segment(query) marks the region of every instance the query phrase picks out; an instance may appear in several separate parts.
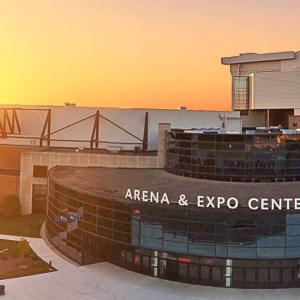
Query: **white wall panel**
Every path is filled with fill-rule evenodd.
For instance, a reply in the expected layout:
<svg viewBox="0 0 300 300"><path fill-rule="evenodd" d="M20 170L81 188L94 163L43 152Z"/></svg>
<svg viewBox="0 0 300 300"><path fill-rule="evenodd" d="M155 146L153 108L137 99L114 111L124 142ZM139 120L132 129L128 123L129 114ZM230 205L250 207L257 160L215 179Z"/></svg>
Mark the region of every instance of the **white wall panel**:
<svg viewBox="0 0 300 300"><path fill-rule="evenodd" d="M149 111L149 149L157 149L158 129L158 123L163 122L170 123L173 128L182 128L221 127L222 123L223 112L190 111L147 109L129 109L107 108L71 107L50 107L52 111L52 123L51 132L95 113L98 108L101 114L142 139L143 137L145 113ZM23 135L40 136L46 115L44 111L35 111L29 112L21 110L18 114L20 121ZM52 138L63 139L81 139L90 140L93 126L93 120L91 119L53 135ZM100 140L126 142L137 142L137 140L127 134L101 118L100 121ZM239 112L225 112L227 118L226 125L229 130L234 131L239 131L240 127ZM24 140L5 139L0 141L0 143L15 144L24 144L28 145L31 142ZM89 146L89 143L69 143L53 142L52 146ZM131 149L135 146L130 146ZM105 145L100 146L105 147Z"/></svg>
<svg viewBox="0 0 300 300"><path fill-rule="evenodd" d="M275 109L294 108L300 106L300 71L294 71L292 72L266 72L258 73L254 74L254 98L253 109Z"/></svg>

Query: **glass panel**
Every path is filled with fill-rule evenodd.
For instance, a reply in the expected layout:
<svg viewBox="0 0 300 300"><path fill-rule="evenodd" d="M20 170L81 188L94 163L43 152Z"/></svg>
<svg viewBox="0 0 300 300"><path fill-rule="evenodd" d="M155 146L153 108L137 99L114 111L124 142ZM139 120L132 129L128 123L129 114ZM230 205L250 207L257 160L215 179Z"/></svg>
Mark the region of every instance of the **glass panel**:
<svg viewBox="0 0 300 300"><path fill-rule="evenodd" d="M250 248L235 246L229 246L228 249L228 255L229 257L246 258L255 258L256 256L256 248Z"/></svg>
<svg viewBox="0 0 300 300"><path fill-rule="evenodd" d="M194 279L197 279L198 277L198 265L192 264L190 264L189 267L189 276Z"/></svg>
<svg viewBox="0 0 300 300"><path fill-rule="evenodd" d="M244 269L240 268L235 268L233 269L233 273L234 275L233 274L234 281L244 281Z"/></svg>
<svg viewBox="0 0 300 300"><path fill-rule="evenodd" d="M283 277L283 281L286 282L290 282L292 279L292 270L289 268L285 268L287 269L283 269L282 275Z"/></svg>
<svg viewBox="0 0 300 300"><path fill-rule="evenodd" d="M186 254L187 252L187 243L181 243L168 241L164 241L163 246L165 251L175 252L178 253L182 253Z"/></svg>
<svg viewBox="0 0 300 300"><path fill-rule="evenodd" d="M257 257L264 258L284 258L284 248L257 248Z"/></svg>
<svg viewBox="0 0 300 300"><path fill-rule="evenodd" d="M227 246L223 245L220 245L216 244L216 256L219 257L227 257Z"/></svg>
<svg viewBox="0 0 300 300"><path fill-rule="evenodd" d="M300 214L287 214L286 216L286 220L287 224L300 224Z"/></svg>
<svg viewBox="0 0 300 300"><path fill-rule="evenodd" d="M162 229L161 225L157 224L151 224L151 225L145 222L141 222L141 235L145 237L158 238L162 238Z"/></svg>
<svg viewBox="0 0 300 300"><path fill-rule="evenodd" d="M257 241L257 246L260 247L284 247L285 245L285 236L266 236L259 238Z"/></svg>
<svg viewBox="0 0 300 300"><path fill-rule="evenodd" d="M221 268L219 267L213 267L212 270L212 279L215 280L219 280L217 281L221 280Z"/></svg>
<svg viewBox="0 0 300 300"><path fill-rule="evenodd" d="M286 246L289 247L293 247L297 246L300 247L300 236L296 236L290 237L289 235L286 239L286 244L287 242Z"/></svg>
<svg viewBox="0 0 300 300"><path fill-rule="evenodd" d="M215 256L215 245L211 243L212 244L201 242L196 242L192 243L189 243L189 253L195 255L200 255Z"/></svg>
<svg viewBox="0 0 300 300"><path fill-rule="evenodd" d="M236 76L234 77L233 78L233 101L234 109L237 110L245 110L249 109L249 78L246 76Z"/></svg>
<svg viewBox="0 0 300 300"><path fill-rule="evenodd" d="M300 247L294 247L290 248L286 248L286 257L289 258L298 258L299 256L300 251Z"/></svg>
<svg viewBox="0 0 300 300"><path fill-rule="evenodd" d="M150 268L150 261L149 257L145 256L143 256L142 263L143 272L144 271L148 271Z"/></svg>
<svg viewBox="0 0 300 300"><path fill-rule="evenodd" d="M184 263L179 263L179 276L182 277L187 277L188 273L188 264Z"/></svg>
<svg viewBox="0 0 300 300"><path fill-rule="evenodd" d="M207 266L201 266L201 279L204 280L208 280L209 278L209 267Z"/></svg>
<svg viewBox="0 0 300 300"><path fill-rule="evenodd" d="M253 269L246 269L246 281L250 282L254 282L255 280L255 271L257 270Z"/></svg>
<svg viewBox="0 0 300 300"><path fill-rule="evenodd" d="M270 281L275 282L280 280L280 270L278 269L270 269Z"/></svg>
<svg viewBox="0 0 300 300"><path fill-rule="evenodd" d="M300 235L300 225L287 225L287 235L293 236L296 235Z"/></svg>
<svg viewBox="0 0 300 300"><path fill-rule="evenodd" d="M162 249L162 240L160 239L154 239L143 237L141 237L140 240L140 246L145 248L156 249Z"/></svg>
<svg viewBox="0 0 300 300"><path fill-rule="evenodd" d="M268 280L268 269L259 269L258 272L258 280L261 282L267 282Z"/></svg>

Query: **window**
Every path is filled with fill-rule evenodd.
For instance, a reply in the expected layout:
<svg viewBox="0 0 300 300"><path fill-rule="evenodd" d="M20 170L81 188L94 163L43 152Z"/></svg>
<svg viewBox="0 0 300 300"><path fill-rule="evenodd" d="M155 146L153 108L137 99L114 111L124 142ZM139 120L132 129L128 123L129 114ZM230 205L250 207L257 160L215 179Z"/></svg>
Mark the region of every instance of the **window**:
<svg viewBox="0 0 300 300"><path fill-rule="evenodd" d="M247 76L237 76L233 77L233 109L236 110L248 110L249 108L249 77Z"/></svg>
<svg viewBox="0 0 300 300"><path fill-rule="evenodd" d="M32 189L32 207L33 213L45 213L46 211L46 207L48 190L48 186L46 185L37 184L33 184Z"/></svg>
<svg viewBox="0 0 300 300"><path fill-rule="evenodd" d="M47 200L48 186L46 185L37 184L33 184L32 195L32 200L35 201L45 201Z"/></svg>
<svg viewBox="0 0 300 300"><path fill-rule="evenodd" d="M34 165L33 168L33 177L43 178L47 178L48 176L48 167L46 166L42 166Z"/></svg>

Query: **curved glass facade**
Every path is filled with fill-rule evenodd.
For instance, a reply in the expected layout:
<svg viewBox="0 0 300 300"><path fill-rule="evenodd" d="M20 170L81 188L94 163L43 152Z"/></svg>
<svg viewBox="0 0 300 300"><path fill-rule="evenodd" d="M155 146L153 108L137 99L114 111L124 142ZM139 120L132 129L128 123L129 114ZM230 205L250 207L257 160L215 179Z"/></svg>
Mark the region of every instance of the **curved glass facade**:
<svg viewBox="0 0 300 300"><path fill-rule="evenodd" d="M236 211L222 210L200 210L193 207L168 207L137 202L125 202L125 200L108 199L78 192L73 189L61 185L50 177L49 182L49 196L46 227L48 239L53 245L67 256L81 264L87 264L104 260L134 271L161 278L177 281L216 286L250 288L275 288L300 286L300 214L282 211L272 212L261 211L251 212L241 209Z"/></svg>
<svg viewBox="0 0 300 300"><path fill-rule="evenodd" d="M188 133L181 130L173 130L167 133L166 149L166 171L179 175L189 177L217 180L238 181L296 181L300 180L300 134L265 133L247 134L229 134L207 133Z"/></svg>

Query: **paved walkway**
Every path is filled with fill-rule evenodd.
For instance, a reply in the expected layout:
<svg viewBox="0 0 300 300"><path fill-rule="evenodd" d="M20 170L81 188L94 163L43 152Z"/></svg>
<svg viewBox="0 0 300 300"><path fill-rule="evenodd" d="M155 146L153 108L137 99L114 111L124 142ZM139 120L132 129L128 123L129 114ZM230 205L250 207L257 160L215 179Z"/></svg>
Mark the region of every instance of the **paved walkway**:
<svg viewBox="0 0 300 300"><path fill-rule="evenodd" d="M48 247L46 243L41 239L33 238L28 238L33 249L40 257L46 261L52 260L54 266L59 271L50 273L0 281L0 283L6 285L6 294L2 299L9 300L78 300L90 300L94 299L107 300L151 300L155 299L174 300L189 299L208 300L262 300L266 299L279 300L300 299L300 289L272 290L245 290L204 287L173 282L150 277L125 270L107 263L102 263L86 266L77 266L63 259ZM0 239L15 240L19 240L21 237L0 235Z"/></svg>

